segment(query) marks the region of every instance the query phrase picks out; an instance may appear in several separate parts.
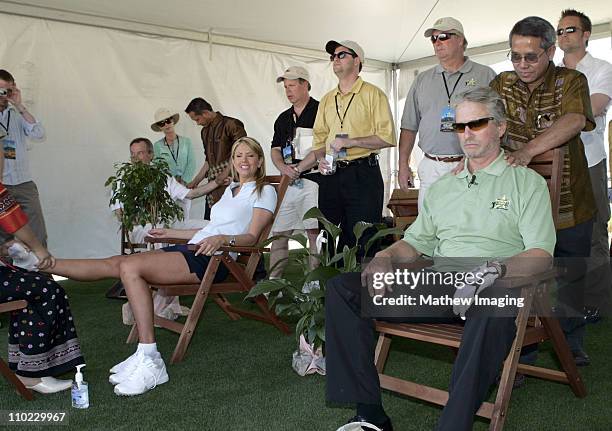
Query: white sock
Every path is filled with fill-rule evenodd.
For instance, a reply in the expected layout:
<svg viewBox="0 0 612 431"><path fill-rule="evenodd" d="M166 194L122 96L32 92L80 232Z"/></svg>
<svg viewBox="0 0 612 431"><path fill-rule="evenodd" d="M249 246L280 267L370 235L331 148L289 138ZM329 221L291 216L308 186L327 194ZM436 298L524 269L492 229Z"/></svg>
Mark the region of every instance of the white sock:
<svg viewBox="0 0 612 431"><path fill-rule="evenodd" d="M147 344L143 343L139 343L137 348L137 352L141 351L147 356L152 357L156 357L160 355L157 349L157 347L156 343L149 343Z"/></svg>

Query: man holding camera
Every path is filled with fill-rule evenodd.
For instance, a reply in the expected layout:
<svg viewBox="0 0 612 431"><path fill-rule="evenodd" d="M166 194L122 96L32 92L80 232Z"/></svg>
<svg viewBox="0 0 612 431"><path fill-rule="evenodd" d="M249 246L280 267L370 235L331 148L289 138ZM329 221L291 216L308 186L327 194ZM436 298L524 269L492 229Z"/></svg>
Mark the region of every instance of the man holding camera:
<svg viewBox="0 0 612 431"><path fill-rule="evenodd" d="M32 178L29 167L26 144L26 138L41 139L44 135L44 130L42 126L27 109L22 102L21 92L17 86L13 77L8 71L0 69L0 126L6 135L3 141L2 149L4 156L2 182L10 193L21 206L28 217L30 225L39 241L46 247L47 243L47 234L37 187ZM12 238L0 232L0 244Z"/></svg>

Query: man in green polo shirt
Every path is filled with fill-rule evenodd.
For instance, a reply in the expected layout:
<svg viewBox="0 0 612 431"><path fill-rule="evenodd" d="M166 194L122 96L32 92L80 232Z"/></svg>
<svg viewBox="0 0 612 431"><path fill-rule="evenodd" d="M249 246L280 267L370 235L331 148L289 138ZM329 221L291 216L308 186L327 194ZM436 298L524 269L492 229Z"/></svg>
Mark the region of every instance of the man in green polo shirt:
<svg viewBox="0 0 612 431"><path fill-rule="evenodd" d="M363 272L343 274L329 281L326 288L326 341L327 397L329 401L341 403L357 403L357 414L350 422L367 422L385 430L393 430L391 422L382 407L378 374L374 364L374 326L367 313L381 296L391 299L389 291L370 283L379 274L393 273L392 263L408 262L422 255L432 256L437 270L462 258L479 267L464 274L479 274L484 281L480 286L440 285L415 285L415 296L423 292L450 297L450 301L481 291L506 274L514 276L528 276L550 268L555 242L555 233L549 195L545 180L535 172L525 167L513 168L506 163L499 141L506 131L505 109L501 98L490 88L480 87L458 96L456 103L456 122L454 126L466 159L463 172L455 176L446 174L430 187L416 222L408 228L403 239L377 254ZM437 430L467 431L472 429L474 415L486 397L510 349L516 330L512 313L497 317L479 315L477 310L469 308L462 341L453 369L448 401L438 422ZM425 308L405 306L395 310L395 321L456 321L458 310L449 304Z"/></svg>

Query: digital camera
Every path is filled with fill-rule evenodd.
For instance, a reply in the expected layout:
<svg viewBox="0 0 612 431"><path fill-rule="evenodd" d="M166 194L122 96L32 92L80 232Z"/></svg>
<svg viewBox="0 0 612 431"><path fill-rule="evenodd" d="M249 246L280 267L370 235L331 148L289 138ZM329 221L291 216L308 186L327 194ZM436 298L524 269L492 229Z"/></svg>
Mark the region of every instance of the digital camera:
<svg viewBox="0 0 612 431"><path fill-rule="evenodd" d="M10 96L11 92L11 90L7 88L0 88L0 97L6 97Z"/></svg>

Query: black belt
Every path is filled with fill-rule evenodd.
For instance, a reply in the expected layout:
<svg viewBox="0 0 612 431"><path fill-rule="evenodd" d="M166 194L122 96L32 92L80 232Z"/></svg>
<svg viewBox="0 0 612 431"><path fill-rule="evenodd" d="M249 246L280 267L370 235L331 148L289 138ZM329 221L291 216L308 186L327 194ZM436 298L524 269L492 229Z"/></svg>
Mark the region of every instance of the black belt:
<svg viewBox="0 0 612 431"><path fill-rule="evenodd" d="M370 166L378 166L378 154L373 153L368 156L356 159L350 160L336 160L337 167L344 168L351 166L363 164L367 163Z"/></svg>
<svg viewBox="0 0 612 431"><path fill-rule="evenodd" d="M430 155L424 152L424 156L429 159L441 162L451 163L453 162L457 162L463 160L463 156L453 156L443 157L434 155Z"/></svg>

